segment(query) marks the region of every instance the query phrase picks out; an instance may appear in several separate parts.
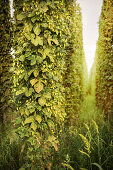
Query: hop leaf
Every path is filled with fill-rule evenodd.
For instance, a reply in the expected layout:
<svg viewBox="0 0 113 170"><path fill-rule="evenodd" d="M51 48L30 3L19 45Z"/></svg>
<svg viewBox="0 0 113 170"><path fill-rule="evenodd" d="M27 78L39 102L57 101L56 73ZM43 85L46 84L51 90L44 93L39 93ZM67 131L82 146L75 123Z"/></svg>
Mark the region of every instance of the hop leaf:
<svg viewBox="0 0 113 170"><path fill-rule="evenodd" d="M31 127L35 132L37 128L37 127L36 123L33 122L31 125Z"/></svg>
<svg viewBox="0 0 113 170"><path fill-rule="evenodd" d="M41 99L40 97L38 101L41 106L44 106L46 104L46 100L43 96Z"/></svg>
<svg viewBox="0 0 113 170"><path fill-rule="evenodd" d="M57 39L52 39L52 40L57 46L59 43Z"/></svg>
<svg viewBox="0 0 113 170"><path fill-rule="evenodd" d="M37 79L33 79L31 80L30 81L30 82L33 87L36 83L37 82L39 81Z"/></svg>
<svg viewBox="0 0 113 170"><path fill-rule="evenodd" d="M36 69L33 73L36 78L39 74L39 71L37 70Z"/></svg>
<svg viewBox="0 0 113 170"><path fill-rule="evenodd" d="M38 82L38 83L34 85L34 88L37 93L38 93L43 90L43 84L40 82Z"/></svg>
<svg viewBox="0 0 113 170"><path fill-rule="evenodd" d="M23 55L22 54L19 58L20 61L24 61L25 60L25 56Z"/></svg>
<svg viewBox="0 0 113 170"><path fill-rule="evenodd" d="M35 40L32 36L31 40L32 44L34 44L36 47L39 43L39 45L43 46L43 40L40 36L36 36Z"/></svg>
<svg viewBox="0 0 113 170"><path fill-rule="evenodd" d="M25 93L26 97L32 96L31 95L34 90L32 89L34 88L28 88L30 89L26 89Z"/></svg>
<svg viewBox="0 0 113 170"><path fill-rule="evenodd" d="M40 124L42 120L41 116L37 115L35 119L37 120L39 124Z"/></svg>
<svg viewBox="0 0 113 170"><path fill-rule="evenodd" d="M21 13L17 15L17 20L21 20L20 21L24 19L26 16L23 14Z"/></svg>
<svg viewBox="0 0 113 170"><path fill-rule="evenodd" d="M45 93L43 96L44 98L49 99L51 98L51 94L49 93Z"/></svg>
<svg viewBox="0 0 113 170"><path fill-rule="evenodd" d="M16 95L19 95L25 92L22 90L20 90L16 92Z"/></svg>
<svg viewBox="0 0 113 170"><path fill-rule="evenodd" d="M30 123L34 121L33 116L31 116L27 118L26 119L24 123L25 124L26 124Z"/></svg>
<svg viewBox="0 0 113 170"><path fill-rule="evenodd" d="M44 11L42 12L47 12L48 11L48 7L46 6L44 6L42 10Z"/></svg>
<svg viewBox="0 0 113 170"><path fill-rule="evenodd" d="M35 34L38 35L40 34L41 30L39 24L36 24L34 28L33 29Z"/></svg>

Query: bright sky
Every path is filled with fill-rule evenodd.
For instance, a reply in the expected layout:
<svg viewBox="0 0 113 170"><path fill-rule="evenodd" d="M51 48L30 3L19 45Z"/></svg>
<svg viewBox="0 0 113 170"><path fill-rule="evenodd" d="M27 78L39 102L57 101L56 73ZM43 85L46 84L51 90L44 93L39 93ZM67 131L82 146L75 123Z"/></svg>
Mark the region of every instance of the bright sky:
<svg viewBox="0 0 113 170"><path fill-rule="evenodd" d="M96 47L96 43L98 39L98 26L99 18L101 13L101 9L103 0L78 0L78 1L80 4L80 6L82 10L82 14L83 30L83 38L84 48L86 59L86 61L88 69L88 73L89 73L92 66L94 60Z"/></svg>

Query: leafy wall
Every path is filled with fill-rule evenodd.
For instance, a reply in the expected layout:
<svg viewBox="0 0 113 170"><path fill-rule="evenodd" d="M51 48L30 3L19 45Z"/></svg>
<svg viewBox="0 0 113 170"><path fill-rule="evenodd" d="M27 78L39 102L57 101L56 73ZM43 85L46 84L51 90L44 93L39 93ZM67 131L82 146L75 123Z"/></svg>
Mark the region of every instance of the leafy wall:
<svg viewBox="0 0 113 170"><path fill-rule="evenodd" d="M17 118L18 130L19 136L27 141L29 159L34 162L36 158L41 161L49 156L49 149L52 148L57 152L58 141L57 136L63 128L64 121L68 114L75 116L80 108L79 108L82 97L82 92L83 84L82 80L84 56L83 54L82 33L82 28L80 8L73 0L69 1L54 1L50 0L46 1L19 1L15 0L14 3L15 12L14 41L15 57L14 84L14 99L17 104L17 109L20 116ZM36 153L35 158L29 155L34 155L31 153ZM42 157L39 159L40 155Z"/></svg>
<svg viewBox="0 0 113 170"><path fill-rule="evenodd" d="M8 115L12 113L11 90L12 81L11 80L11 75L10 68L12 65L12 60L13 60L10 54L11 46L11 29L10 12L9 1L1 0L0 3L0 121L1 123L5 123L6 119L7 119Z"/></svg>
<svg viewBox="0 0 113 170"><path fill-rule="evenodd" d="M83 48L82 26L82 20L81 13L79 5L77 5L70 3L70 4L68 7L69 15L71 16L70 19L69 27L70 31L70 38L68 41L69 46L68 47L66 50L67 50L67 57L65 58L66 62L66 69L64 78L64 82L66 98L66 106L67 120L69 124L75 124L80 110L80 105L82 101L83 97L84 91L83 83L85 82L84 79L83 75L84 69L88 70L85 67L85 58Z"/></svg>
<svg viewBox="0 0 113 170"><path fill-rule="evenodd" d="M110 117L112 108L113 108L113 65L112 42L113 34L112 30L113 22L113 15L112 10L113 12L112 1L110 0L104 0L103 3L102 10L99 23L99 38L97 43L96 56L96 66L97 64L96 71L96 97L97 105L103 109L107 117Z"/></svg>

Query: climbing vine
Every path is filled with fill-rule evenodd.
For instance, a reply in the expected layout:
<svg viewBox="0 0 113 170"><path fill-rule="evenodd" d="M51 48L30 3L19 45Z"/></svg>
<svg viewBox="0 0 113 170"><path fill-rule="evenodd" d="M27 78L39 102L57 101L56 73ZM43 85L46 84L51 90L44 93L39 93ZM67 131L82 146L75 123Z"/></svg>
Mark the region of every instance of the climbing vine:
<svg viewBox="0 0 113 170"><path fill-rule="evenodd" d="M85 64L85 60L83 48L82 28L82 20L81 13L79 5L75 5L75 3L69 3L68 7L69 15L71 16L70 21L70 26L69 28L71 33L70 38L68 41L69 45L67 52L66 64L66 68L64 80L65 84L66 102L66 111L68 118L68 123L75 124L76 120L77 120L78 114L80 111L80 105L83 98L84 93L83 84L85 79L83 77L83 73L85 68L87 73L86 65Z"/></svg>
<svg viewBox="0 0 113 170"><path fill-rule="evenodd" d="M1 0L0 3L0 38L0 121L3 125L7 119L8 121L7 117L12 113L12 109L11 88L12 83L11 79L11 75L10 68L12 65L12 60L13 60L10 54L11 44L12 40L11 39L11 29L10 12L9 1Z"/></svg>
<svg viewBox="0 0 113 170"><path fill-rule="evenodd" d="M112 2L111 0L104 0L103 3L102 10L99 23L99 38L97 43L96 58L96 62L97 67L96 68L96 95L97 105L103 109L106 116L111 118L112 119L110 115L112 114L111 112L113 105L112 107L113 95L113 69L112 62L113 64L112 49L112 39L113 31L112 33L113 20L112 9L113 11Z"/></svg>
<svg viewBox="0 0 113 170"><path fill-rule="evenodd" d="M50 0L46 1L38 1L34 0L30 1L26 0L23 1L15 0L14 5L15 10L14 17L15 22L14 25L14 47L15 52L14 71L14 80L13 78L14 87L13 92L14 96L14 100L17 105L17 113L18 117L16 120L16 124L18 127L17 132L24 142L23 149L25 145L28 148L27 153L27 157L34 167L36 162L38 162L39 166L44 167L43 160L46 159L45 165L49 164L48 160L52 149L52 151L58 151L58 136L61 131L70 109L70 116L68 121L71 121L71 117L76 115L80 108L79 107L83 92L82 88L83 84L82 79L84 57L82 39L82 29L80 8L73 0L69 1L54 1Z"/></svg>

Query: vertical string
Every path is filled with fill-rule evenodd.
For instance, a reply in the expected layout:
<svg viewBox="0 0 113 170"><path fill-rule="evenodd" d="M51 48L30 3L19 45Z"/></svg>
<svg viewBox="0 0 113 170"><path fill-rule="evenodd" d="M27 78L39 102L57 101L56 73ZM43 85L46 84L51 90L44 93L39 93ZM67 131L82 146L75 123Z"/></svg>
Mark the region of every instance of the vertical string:
<svg viewBox="0 0 113 170"><path fill-rule="evenodd" d="M13 0L9 0L10 4L10 12L11 18L13 18L14 12L13 4Z"/></svg>

